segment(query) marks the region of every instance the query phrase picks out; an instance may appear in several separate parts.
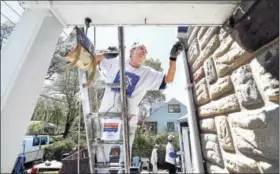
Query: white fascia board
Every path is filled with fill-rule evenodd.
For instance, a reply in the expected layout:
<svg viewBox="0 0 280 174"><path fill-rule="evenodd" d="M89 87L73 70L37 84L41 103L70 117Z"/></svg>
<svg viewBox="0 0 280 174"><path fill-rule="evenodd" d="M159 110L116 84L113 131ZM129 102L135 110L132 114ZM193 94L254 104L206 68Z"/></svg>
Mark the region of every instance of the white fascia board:
<svg viewBox="0 0 280 174"><path fill-rule="evenodd" d="M97 26L135 25L206 25L211 26L222 25L228 18L231 15L239 1L234 0L232 1L52 1L51 5L56 14L56 17L68 25L84 25L84 19L89 16L92 20L92 25Z"/></svg>

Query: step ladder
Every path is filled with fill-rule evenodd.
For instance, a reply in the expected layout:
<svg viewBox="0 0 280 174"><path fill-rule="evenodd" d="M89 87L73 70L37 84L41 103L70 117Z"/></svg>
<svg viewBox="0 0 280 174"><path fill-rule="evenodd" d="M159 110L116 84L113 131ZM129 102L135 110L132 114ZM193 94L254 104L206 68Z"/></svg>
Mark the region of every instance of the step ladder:
<svg viewBox="0 0 280 174"><path fill-rule="evenodd" d="M124 31L122 26L119 26L118 28L120 59L119 58L120 76L120 84L111 84L105 83L91 84L88 89L85 85L88 79L88 72L79 69L79 76L80 90L82 105L83 116L85 124L87 144L89 153L89 161L90 169L91 173L97 173L98 170L108 170L113 173L120 172L126 173L130 173L130 156L129 129L127 109L127 103L125 83L125 62L124 39ZM94 88L96 92L98 88L103 88L108 86L109 88L116 87L120 87L121 107L121 113L103 113L93 112L92 105L90 99L91 98L89 88ZM115 118L121 120L122 124L121 125L120 131L122 131L119 140L107 141L102 139L101 133L102 133L101 119L105 118ZM114 161L107 161L105 151L103 146L107 144L114 144L119 146L123 146L123 151L119 153L124 153L124 163L121 163L116 160ZM97 154L103 156L104 162L97 162L96 158ZM86 23L86 32L90 24ZM96 46L94 43L94 49Z"/></svg>

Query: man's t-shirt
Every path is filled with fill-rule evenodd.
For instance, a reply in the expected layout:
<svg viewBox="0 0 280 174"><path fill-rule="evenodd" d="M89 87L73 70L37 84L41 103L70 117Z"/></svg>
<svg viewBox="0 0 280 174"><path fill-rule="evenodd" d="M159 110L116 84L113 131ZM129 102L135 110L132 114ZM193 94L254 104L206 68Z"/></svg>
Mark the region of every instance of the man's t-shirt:
<svg viewBox="0 0 280 174"><path fill-rule="evenodd" d="M164 81L164 74L146 66L142 66L138 68L135 68L130 65L128 59L125 64L125 69L126 81L128 82L127 93L127 97L128 113L134 115L138 115L138 110L139 112L138 106L144 96L148 90L158 90L163 89L167 86ZM120 83L119 58L113 59L105 59L100 62L101 76L102 80L108 83ZM105 91L102 102L100 107L99 112L121 112L120 88L106 88Z"/></svg>
<svg viewBox="0 0 280 174"><path fill-rule="evenodd" d="M176 154L175 153L174 147L172 143L168 142L167 146L166 147L165 162L175 165Z"/></svg>

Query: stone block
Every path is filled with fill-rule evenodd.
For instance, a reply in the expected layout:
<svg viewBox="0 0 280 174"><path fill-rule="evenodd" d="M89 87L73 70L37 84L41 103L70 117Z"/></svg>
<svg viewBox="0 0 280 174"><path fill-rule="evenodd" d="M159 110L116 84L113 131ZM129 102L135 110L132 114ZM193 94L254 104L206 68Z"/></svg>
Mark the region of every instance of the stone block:
<svg viewBox="0 0 280 174"><path fill-rule="evenodd" d="M188 61L191 66L200 54L200 51L197 39L194 39L194 40L190 46L189 50L187 52Z"/></svg>
<svg viewBox="0 0 280 174"><path fill-rule="evenodd" d="M199 57L197 58L192 66L192 72L194 72L201 66L202 66L204 61L218 48L220 43L218 37L218 35L214 35L211 39L208 44L202 52L201 52Z"/></svg>
<svg viewBox="0 0 280 174"><path fill-rule="evenodd" d="M279 105L272 105L261 109L238 113L229 114L229 122L231 126L232 134L233 139L235 143L235 148L246 156L258 160L264 159L267 161L273 161L278 163L279 159Z"/></svg>
<svg viewBox="0 0 280 174"><path fill-rule="evenodd" d="M188 27L188 30L186 34L186 38L189 38L192 32L195 27L191 26L192 27Z"/></svg>
<svg viewBox="0 0 280 174"><path fill-rule="evenodd" d="M213 55L213 56L217 58L222 56L230 50L230 48L234 41L233 40L231 37L232 36L228 36L222 40L221 41L219 48L217 49Z"/></svg>
<svg viewBox="0 0 280 174"><path fill-rule="evenodd" d="M225 31L222 27L220 30L219 37L220 41L224 40L225 38L229 36L229 32Z"/></svg>
<svg viewBox="0 0 280 174"><path fill-rule="evenodd" d="M225 97L215 101L213 101L198 108L199 117L204 118L202 117L207 117L212 116L225 114L227 113L236 112L240 110L240 106L239 105L238 100L235 94L232 94Z"/></svg>
<svg viewBox="0 0 280 174"><path fill-rule="evenodd" d="M207 31L209 27L200 27L200 29L197 35L197 38L200 40L206 32Z"/></svg>
<svg viewBox="0 0 280 174"><path fill-rule="evenodd" d="M262 161L260 161L259 164L261 172L262 173L279 173L279 165L278 161L277 163L269 163Z"/></svg>
<svg viewBox="0 0 280 174"><path fill-rule="evenodd" d="M202 150L203 155L205 159L215 164L216 164L221 167L225 167L224 166L223 160L218 141L217 135L213 134L201 134L201 138Z"/></svg>
<svg viewBox="0 0 280 174"><path fill-rule="evenodd" d="M205 77L204 69L205 68L201 67L194 73L193 78L194 82L198 82L200 80L204 77Z"/></svg>
<svg viewBox="0 0 280 174"><path fill-rule="evenodd" d="M201 105L206 103L210 101L207 85L205 78L201 79L196 85L195 83L195 93L196 99L195 101L197 105Z"/></svg>
<svg viewBox="0 0 280 174"><path fill-rule="evenodd" d="M223 152L225 164L226 169L230 171L230 172L239 173L260 173L257 162L254 160L241 155L236 154L224 153Z"/></svg>
<svg viewBox="0 0 280 174"><path fill-rule="evenodd" d="M240 14L236 20L236 15L232 15L230 25L233 31L231 33L232 37L246 50L250 52L254 52L263 46L267 44L279 36L279 0L262 0L258 1L242 1L241 5L242 12L238 9L236 14ZM256 3L253 5L248 5L252 7L245 9L248 4L246 3ZM247 4L243 6L242 4ZM245 12L244 14L243 9Z"/></svg>
<svg viewBox="0 0 280 174"><path fill-rule="evenodd" d="M203 36L200 42L200 46L201 50L203 50L209 42L214 35L217 34L218 34L220 27L209 27L205 34Z"/></svg>
<svg viewBox="0 0 280 174"><path fill-rule="evenodd" d="M214 62L212 57L211 57L205 61L204 64L204 69L206 80L209 86L210 85L211 85L216 82L218 78L217 75Z"/></svg>
<svg viewBox="0 0 280 174"><path fill-rule="evenodd" d="M226 77L219 78L215 84L211 85L210 84L209 91L210 99L213 100L215 100L219 98L223 95L227 93L233 92L234 90L232 82L230 76L224 76Z"/></svg>
<svg viewBox="0 0 280 174"><path fill-rule="evenodd" d="M188 42L187 42L189 46L191 44L193 40L197 37L197 34L200 28L199 25L198 27L194 27L194 28L191 33L188 39Z"/></svg>
<svg viewBox="0 0 280 174"><path fill-rule="evenodd" d="M203 131L216 132L215 120L212 118L207 118L205 119L201 119L199 120L200 124L200 129Z"/></svg>
<svg viewBox="0 0 280 174"><path fill-rule="evenodd" d="M253 77L251 69L249 65L244 65L236 70L232 73L231 77L237 96L239 101L241 105L242 106L246 108L257 107L261 107L259 106L263 104L263 101L259 92L257 88L257 86Z"/></svg>
<svg viewBox="0 0 280 174"><path fill-rule="evenodd" d="M234 147L232 138L229 125L226 116L217 116L219 117L215 117L215 123L217 131L219 142L220 142L220 146L225 150L229 151L233 151L235 150Z"/></svg>
<svg viewBox="0 0 280 174"><path fill-rule="evenodd" d="M257 59L252 60L250 64L252 71L254 77L258 87L264 94L267 99L274 102L278 103L279 99L279 44L276 44L270 48L266 51L260 55L255 58Z"/></svg>
<svg viewBox="0 0 280 174"><path fill-rule="evenodd" d="M223 77L229 74L234 70L243 65L247 63L253 58L253 54L249 53L244 50L235 42L232 43L231 47L227 53L220 57L213 57L215 60L216 65L216 69L218 76L219 77Z"/></svg>
<svg viewBox="0 0 280 174"><path fill-rule="evenodd" d="M207 172L210 173L215 173L215 174L219 173L228 174L229 172L225 169L220 168L220 167L209 162L206 162Z"/></svg>

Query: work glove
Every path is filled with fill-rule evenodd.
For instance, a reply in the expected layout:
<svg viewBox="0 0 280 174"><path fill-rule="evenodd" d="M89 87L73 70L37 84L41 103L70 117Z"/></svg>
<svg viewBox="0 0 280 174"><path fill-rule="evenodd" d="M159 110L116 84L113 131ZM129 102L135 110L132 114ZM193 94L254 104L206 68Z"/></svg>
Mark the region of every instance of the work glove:
<svg viewBox="0 0 280 174"><path fill-rule="evenodd" d="M178 41L178 42L175 43L172 48L170 52L170 60L172 60L176 61L177 57L183 49L183 47L182 43Z"/></svg>
<svg viewBox="0 0 280 174"><path fill-rule="evenodd" d="M112 46L108 47L109 48L105 51L104 55L105 59L110 59L115 58L119 55L119 51L118 51L117 47L110 47Z"/></svg>

